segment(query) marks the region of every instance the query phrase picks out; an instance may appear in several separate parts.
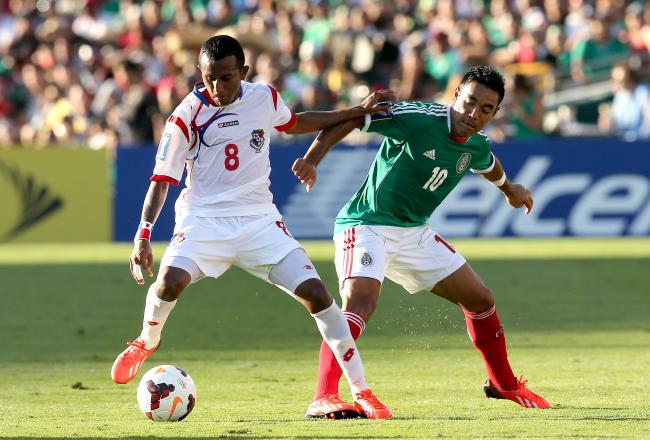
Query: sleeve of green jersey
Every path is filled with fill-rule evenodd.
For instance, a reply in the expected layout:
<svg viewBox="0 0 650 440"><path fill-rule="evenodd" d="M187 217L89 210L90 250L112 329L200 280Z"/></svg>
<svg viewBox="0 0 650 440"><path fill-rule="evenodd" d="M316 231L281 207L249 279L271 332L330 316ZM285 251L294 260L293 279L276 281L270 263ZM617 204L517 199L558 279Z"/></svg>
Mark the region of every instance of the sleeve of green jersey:
<svg viewBox="0 0 650 440"><path fill-rule="evenodd" d="M488 138L483 135L485 143L484 153L475 159L471 165L471 169L470 169L473 173L477 173L481 174L490 172L494 168L496 161L495 157L491 151L490 142ZM481 131L478 135L482 135Z"/></svg>
<svg viewBox="0 0 650 440"><path fill-rule="evenodd" d="M406 140L413 131L418 122L418 114L401 113L399 114L395 113L406 103L400 102L393 105L393 112L386 114L382 113L380 114L366 115L364 125L360 130L364 131L377 133L387 137L401 141Z"/></svg>

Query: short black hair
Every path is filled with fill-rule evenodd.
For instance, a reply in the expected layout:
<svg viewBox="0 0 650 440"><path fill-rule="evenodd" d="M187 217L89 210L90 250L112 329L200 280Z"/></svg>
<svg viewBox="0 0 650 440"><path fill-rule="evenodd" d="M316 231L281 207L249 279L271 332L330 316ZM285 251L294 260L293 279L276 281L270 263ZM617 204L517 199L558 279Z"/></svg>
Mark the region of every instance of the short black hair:
<svg viewBox="0 0 650 440"><path fill-rule="evenodd" d="M460 83L461 88L465 84L472 82L477 82L493 90L498 93L499 99L498 103L500 104L505 94L505 80L502 74L497 70L487 65L477 65L468 70L463 77Z"/></svg>
<svg viewBox="0 0 650 440"><path fill-rule="evenodd" d="M227 35L217 35L206 40L202 45L200 51L200 57L204 52L210 62L212 62L234 55L236 59L237 66L241 69L245 63L244 53L241 45L236 39Z"/></svg>

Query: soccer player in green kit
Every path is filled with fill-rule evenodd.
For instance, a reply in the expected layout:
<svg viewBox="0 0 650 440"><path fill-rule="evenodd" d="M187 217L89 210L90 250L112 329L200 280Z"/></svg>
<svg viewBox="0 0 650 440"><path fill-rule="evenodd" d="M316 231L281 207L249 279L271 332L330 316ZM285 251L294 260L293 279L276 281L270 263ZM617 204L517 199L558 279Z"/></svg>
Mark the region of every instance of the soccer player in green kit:
<svg viewBox="0 0 650 440"><path fill-rule="evenodd" d="M495 115L504 96L504 79L500 73L488 66L477 66L467 71L456 90L452 107L434 103L400 102L393 104L392 113L354 119L321 132L303 158L297 159L293 166L294 173L309 191L316 181L316 166L331 147L355 128L378 133L385 137L364 183L337 215L334 234L336 253L335 260L343 308L354 338L359 336L375 309L384 275L403 286L410 293L427 290L460 306L473 344L483 357L488 376L484 389L486 397L511 400L527 408L550 408L548 401L527 388L524 377L517 379L508 362L504 332L496 312L493 295L461 255L427 224L430 215L468 171L477 172L501 190L511 206L530 212L533 202L530 192L524 187L508 180L501 164L491 151L489 139L480 131ZM392 417L391 410L382 405L368 411L362 411L339 398L338 387L341 370L327 345L322 343L316 394L307 411L306 417L342 418L359 415L378 419Z"/></svg>

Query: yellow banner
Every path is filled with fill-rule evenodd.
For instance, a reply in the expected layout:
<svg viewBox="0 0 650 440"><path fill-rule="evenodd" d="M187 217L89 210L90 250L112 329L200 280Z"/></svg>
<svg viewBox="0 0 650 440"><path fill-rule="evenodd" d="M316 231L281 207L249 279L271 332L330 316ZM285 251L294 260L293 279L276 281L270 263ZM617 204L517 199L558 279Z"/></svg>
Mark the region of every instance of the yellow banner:
<svg viewBox="0 0 650 440"><path fill-rule="evenodd" d="M14 149L0 151L0 210L0 242L65 242L110 241L112 228L109 169L109 163L106 151L77 150L53 148L39 151Z"/></svg>

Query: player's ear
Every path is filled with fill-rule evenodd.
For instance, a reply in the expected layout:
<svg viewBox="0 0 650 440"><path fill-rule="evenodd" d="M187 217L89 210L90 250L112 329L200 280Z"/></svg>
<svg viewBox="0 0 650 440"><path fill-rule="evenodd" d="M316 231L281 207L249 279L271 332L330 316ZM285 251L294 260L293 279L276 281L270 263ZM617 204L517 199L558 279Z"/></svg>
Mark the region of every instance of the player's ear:
<svg viewBox="0 0 650 440"><path fill-rule="evenodd" d="M460 94L460 86L457 86L454 91L453 99L452 102L452 106L454 105L457 99Z"/></svg>
<svg viewBox="0 0 650 440"><path fill-rule="evenodd" d="M244 65L240 70L240 79L243 80L244 80L249 70L249 66L248 65Z"/></svg>

